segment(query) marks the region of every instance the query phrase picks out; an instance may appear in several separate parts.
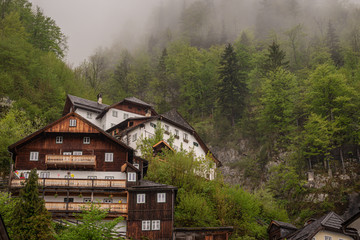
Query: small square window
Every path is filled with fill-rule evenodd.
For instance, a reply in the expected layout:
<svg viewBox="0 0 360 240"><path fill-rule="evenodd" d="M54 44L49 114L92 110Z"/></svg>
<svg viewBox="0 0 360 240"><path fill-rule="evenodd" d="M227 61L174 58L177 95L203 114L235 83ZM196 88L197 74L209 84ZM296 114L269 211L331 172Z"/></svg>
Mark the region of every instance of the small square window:
<svg viewBox="0 0 360 240"><path fill-rule="evenodd" d="M72 155L72 152L63 152L63 155Z"/></svg>
<svg viewBox="0 0 360 240"><path fill-rule="evenodd" d="M63 142L63 136L57 136L56 139L56 144L62 144Z"/></svg>
<svg viewBox="0 0 360 240"><path fill-rule="evenodd" d="M118 112L114 110L112 112L112 116L117 118L118 116Z"/></svg>
<svg viewBox="0 0 360 240"><path fill-rule="evenodd" d="M138 204L145 203L146 202L146 198L145 194L137 194L137 202Z"/></svg>
<svg viewBox="0 0 360 240"><path fill-rule="evenodd" d="M114 179L114 176L105 176L105 179Z"/></svg>
<svg viewBox="0 0 360 240"><path fill-rule="evenodd" d="M84 137L83 140L83 144L90 144L90 137Z"/></svg>
<svg viewBox="0 0 360 240"><path fill-rule="evenodd" d="M91 198L83 198L83 202L86 203L90 203L91 202Z"/></svg>
<svg viewBox="0 0 360 240"><path fill-rule="evenodd" d="M88 176L88 179L97 179L97 176Z"/></svg>
<svg viewBox="0 0 360 240"><path fill-rule="evenodd" d="M134 172L129 172L127 173L128 175L128 181L131 182L136 182L136 173Z"/></svg>
<svg viewBox="0 0 360 240"><path fill-rule="evenodd" d="M87 112L87 117L88 119L92 119L92 113L91 112Z"/></svg>
<svg viewBox="0 0 360 240"><path fill-rule="evenodd" d="M136 133L132 135L132 140L134 143L137 139L137 133Z"/></svg>
<svg viewBox="0 0 360 240"><path fill-rule="evenodd" d="M30 161L38 161L39 159L39 152L30 152Z"/></svg>
<svg viewBox="0 0 360 240"><path fill-rule="evenodd" d="M113 162L113 153L105 153L105 162Z"/></svg>
<svg viewBox="0 0 360 240"><path fill-rule="evenodd" d="M129 115L126 113L124 113L123 118L125 119L129 118Z"/></svg>
<svg viewBox="0 0 360 240"><path fill-rule="evenodd" d="M40 178L49 178L50 176L50 172L40 172Z"/></svg>
<svg viewBox="0 0 360 240"><path fill-rule="evenodd" d="M157 193L157 202L160 203L165 203L166 201L166 193Z"/></svg>
<svg viewBox="0 0 360 240"><path fill-rule="evenodd" d="M73 151L73 155L83 155L82 152L83 151Z"/></svg>
<svg viewBox="0 0 360 240"><path fill-rule="evenodd" d="M103 203L113 203L113 199L109 198L105 198L104 200L103 198Z"/></svg>
<svg viewBox="0 0 360 240"><path fill-rule="evenodd" d="M160 230L160 220L152 220L152 230Z"/></svg>
<svg viewBox="0 0 360 240"><path fill-rule="evenodd" d="M76 119L70 119L69 127L70 126L71 127L75 127L76 125Z"/></svg>
<svg viewBox="0 0 360 240"><path fill-rule="evenodd" d="M151 228L150 229L151 225L150 227L151 221L149 220L146 220L142 221L142 231L149 231Z"/></svg>
<svg viewBox="0 0 360 240"><path fill-rule="evenodd" d="M69 202L74 202L74 198L64 198L64 202L67 203L65 202L71 203Z"/></svg>

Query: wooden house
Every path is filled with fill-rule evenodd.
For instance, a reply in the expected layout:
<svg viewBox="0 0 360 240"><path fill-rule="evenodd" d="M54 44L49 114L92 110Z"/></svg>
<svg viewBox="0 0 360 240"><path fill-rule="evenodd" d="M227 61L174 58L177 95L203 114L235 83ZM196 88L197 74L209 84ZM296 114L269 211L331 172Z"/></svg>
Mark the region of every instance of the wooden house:
<svg viewBox="0 0 360 240"><path fill-rule="evenodd" d="M134 149L113 137L91 122L74 112L70 112L56 121L13 144L8 148L11 153L14 162L13 173L10 178L11 191L16 195L27 177L31 169L37 168L39 176L40 191L45 201L45 206L52 214L54 219L73 218L75 213L80 212L88 202L98 202L101 208L107 210L109 219L121 216L125 219L118 225L123 227L119 230L125 234L136 239L154 234L161 239L170 239L172 231L167 225L158 229L156 224L168 224L173 221L173 215L166 214L154 215L154 212L160 209L173 209L173 200L176 188L164 185L160 187L154 183L150 185L142 181L143 169L147 161L140 158L134 158ZM149 205L146 209L142 209L134 199L134 192L138 192L142 188L150 197L165 193L168 200L166 207L160 208L156 205ZM154 228L143 228L139 219L154 221ZM141 214L134 217L134 212L139 214L138 209L140 209Z"/></svg>

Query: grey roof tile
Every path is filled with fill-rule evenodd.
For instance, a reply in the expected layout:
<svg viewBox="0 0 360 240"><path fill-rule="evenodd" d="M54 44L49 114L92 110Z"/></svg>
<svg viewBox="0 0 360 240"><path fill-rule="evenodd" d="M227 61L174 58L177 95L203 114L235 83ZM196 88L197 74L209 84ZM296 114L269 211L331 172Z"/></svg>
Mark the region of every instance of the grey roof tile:
<svg viewBox="0 0 360 240"><path fill-rule="evenodd" d="M100 104L97 102L75 96L68 94L68 96L73 105L77 107L84 108L98 112L100 112L104 110L105 108L109 106L109 105L104 104Z"/></svg>

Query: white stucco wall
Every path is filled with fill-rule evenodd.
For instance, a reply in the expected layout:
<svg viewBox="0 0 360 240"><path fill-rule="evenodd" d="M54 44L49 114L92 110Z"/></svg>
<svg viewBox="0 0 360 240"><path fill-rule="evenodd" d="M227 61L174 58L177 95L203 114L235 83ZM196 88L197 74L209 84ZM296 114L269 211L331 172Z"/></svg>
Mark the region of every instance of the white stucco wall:
<svg viewBox="0 0 360 240"><path fill-rule="evenodd" d="M95 125L99 127L101 127L101 121L95 118L98 116L98 113L82 109L78 108L75 111L75 112ZM88 118L88 113L87 115L88 111L92 115L91 118Z"/></svg>
<svg viewBox="0 0 360 240"><path fill-rule="evenodd" d="M115 109L116 108L111 108L103 117L101 123L103 127L104 125L104 130L106 130L112 127L112 125L116 125L125 120L128 118L139 117L144 117L143 115L137 114L132 113L121 110ZM117 112L117 117L115 117L113 116L113 112Z"/></svg>
<svg viewBox="0 0 360 240"><path fill-rule="evenodd" d="M59 202L63 203L65 201L64 198L66 198L66 195L61 195L55 196L55 193L53 196L49 195L45 196L44 198L45 202L52 202L56 203ZM92 197L84 193L83 192L81 197L77 196L69 196L69 198L73 198L75 203L82 203L84 202L84 198L90 198ZM94 196L93 198L93 202L98 203L103 203L104 201L104 199L108 199L110 197L102 196ZM119 203L120 200L121 202L122 203L127 203L127 199L124 195L124 197L116 197L116 196L111 199L113 199L113 203Z"/></svg>
<svg viewBox="0 0 360 240"><path fill-rule="evenodd" d="M332 240L353 240L353 238L351 237L340 233L327 231L323 230L321 230L314 236L315 240L325 240L325 236L329 236L332 237Z"/></svg>

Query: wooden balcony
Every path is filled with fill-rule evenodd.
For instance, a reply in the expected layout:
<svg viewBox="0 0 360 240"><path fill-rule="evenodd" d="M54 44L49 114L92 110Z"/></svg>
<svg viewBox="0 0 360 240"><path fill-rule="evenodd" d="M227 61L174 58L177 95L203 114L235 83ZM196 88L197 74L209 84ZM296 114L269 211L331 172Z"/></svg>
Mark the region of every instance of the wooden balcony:
<svg viewBox="0 0 360 240"><path fill-rule="evenodd" d="M38 180L39 186L46 187L77 187L100 188L125 188L126 186L126 180L104 179L64 179L58 178L60 179L54 178L44 178ZM23 187L25 183L25 179L15 179L11 181L11 187Z"/></svg>
<svg viewBox="0 0 360 240"><path fill-rule="evenodd" d="M48 165L58 165L65 166L63 165L70 166L90 166L95 167L96 163L96 156L94 155L46 155L45 162Z"/></svg>
<svg viewBox="0 0 360 240"><path fill-rule="evenodd" d="M72 202L68 203L60 202L47 202L46 201L45 206L49 211L63 211L76 212L88 209L90 208L90 205L86 203L80 203ZM111 213L116 213L127 214L128 210L128 208L127 203L99 203L100 207L100 209L105 210Z"/></svg>

